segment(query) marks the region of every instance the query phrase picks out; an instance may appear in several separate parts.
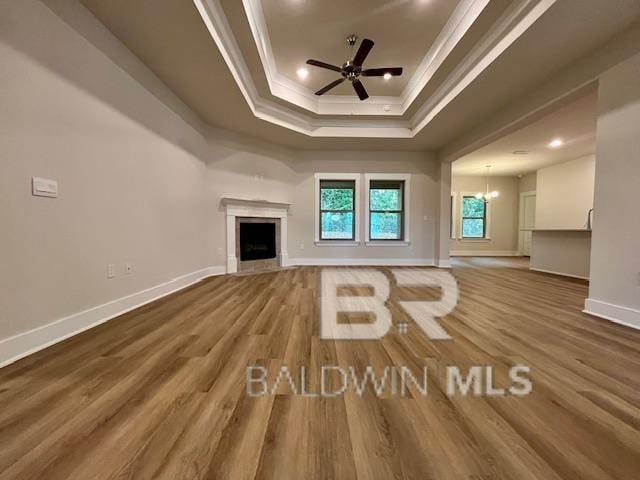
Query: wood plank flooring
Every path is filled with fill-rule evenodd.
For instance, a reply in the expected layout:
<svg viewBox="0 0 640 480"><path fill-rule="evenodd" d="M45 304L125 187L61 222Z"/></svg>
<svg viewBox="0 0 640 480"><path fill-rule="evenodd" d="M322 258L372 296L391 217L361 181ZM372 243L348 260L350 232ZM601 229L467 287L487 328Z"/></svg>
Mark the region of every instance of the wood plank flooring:
<svg viewBox="0 0 640 480"><path fill-rule="evenodd" d="M214 277L70 339L0 370L0 479L384 479L488 479L599 480L640 478L640 332L580 313L588 289L585 283L528 271L524 260L477 259L457 260L452 271L460 285L460 301L455 311L440 322L454 340L431 342L399 308L398 300L424 296L429 292L393 288L389 304L394 324L409 323L409 332L403 335L394 327L383 339L372 341L324 341L319 339L319 267L306 267L259 275ZM272 395L254 398L246 394L246 366L262 365L273 379L282 365L307 371L309 389L318 391L321 365L363 368L404 365L418 372L425 365L437 373L429 378L429 394L423 397L412 384L406 396L376 395L371 387L360 397L351 389L333 399L296 395L284 384ZM444 366L492 365L497 373L496 383L505 382L508 368L516 364L530 365L534 391L527 397L446 396L441 375Z"/></svg>

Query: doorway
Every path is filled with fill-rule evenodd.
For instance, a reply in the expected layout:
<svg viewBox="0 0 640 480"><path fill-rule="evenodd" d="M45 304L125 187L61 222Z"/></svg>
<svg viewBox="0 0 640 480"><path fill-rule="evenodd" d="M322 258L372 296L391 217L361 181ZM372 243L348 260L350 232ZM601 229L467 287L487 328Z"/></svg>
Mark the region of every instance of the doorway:
<svg viewBox="0 0 640 480"><path fill-rule="evenodd" d="M521 255L526 256L531 256L532 232L531 230L535 228L536 196L536 191L531 191L529 192L524 192L520 194L519 232L519 250Z"/></svg>

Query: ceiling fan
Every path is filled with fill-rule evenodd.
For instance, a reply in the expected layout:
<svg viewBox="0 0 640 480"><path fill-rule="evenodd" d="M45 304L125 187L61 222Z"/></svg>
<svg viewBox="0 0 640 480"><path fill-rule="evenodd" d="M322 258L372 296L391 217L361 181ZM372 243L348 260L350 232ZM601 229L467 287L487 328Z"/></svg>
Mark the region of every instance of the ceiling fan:
<svg viewBox="0 0 640 480"><path fill-rule="evenodd" d="M307 60L307 64L339 72L343 76L315 92L316 95L322 95L346 80L351 82L356 93L361 101L366 100L369 96L364 86L359 78L361 76L366 77L397 76L402 75L403 67L394 67L363 69L362 65L375 43L371 40L366 38L361 41L358 50L351 60L348 60L340 67L316 60L311 59ZM347 44L351 46L352 52L358 37L354 34L347 37Z"/></svg>

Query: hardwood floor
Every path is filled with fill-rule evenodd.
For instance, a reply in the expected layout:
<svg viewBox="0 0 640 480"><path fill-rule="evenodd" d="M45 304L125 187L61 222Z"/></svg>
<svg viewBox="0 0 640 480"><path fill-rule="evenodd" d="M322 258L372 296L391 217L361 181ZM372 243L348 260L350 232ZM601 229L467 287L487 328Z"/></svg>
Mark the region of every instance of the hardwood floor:
<svg viewBox="0 0 640 480"><path fill-rule="evenodd" d="M389 305L395 324L409 323L409 333L401 334L395 327L380 341L320 341L318 296L320 268L306 267L259 275L214 277L66 341L0 370L0 479L254 479L587 479L640 479L640 332L580 313L588 289L585 283L528 271L524 260L478 259L457 260L452 271L460 285L460 301L455 311L440 322L454 340L431 342L399 308L398 300L438 293L394 288ZM413 384L405 398L385 392L378 398L371 387L361 396L350 389L333 399L294 395L285 381L274 394L254 399L246 393L246 366L262 365L274 379L283 364L296 373L302 365L308 373L309 391L318 392L321 365L351 366L362 372L370 364L379 372L386 366L404 365L416 372L429 366L429 394L424 397ZM523 397L447 396L442 375L446 366L494 366L497 385L508 385L507 370L516 363L531 366L532 394Z"/></svg>

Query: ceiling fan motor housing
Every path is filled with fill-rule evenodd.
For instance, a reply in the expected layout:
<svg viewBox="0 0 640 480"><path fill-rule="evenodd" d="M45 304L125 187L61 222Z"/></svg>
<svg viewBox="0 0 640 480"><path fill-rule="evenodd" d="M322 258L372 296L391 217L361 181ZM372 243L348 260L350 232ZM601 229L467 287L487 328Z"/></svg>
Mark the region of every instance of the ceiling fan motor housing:
<svg viewBox="0 0 640 480"><path fill-rule="evenodd" d="M342 73L341 71L342 76L351 81L352 81L359 77L362 71L362 66L353 65L352 61L349 60L342 65Z"/></svg>

